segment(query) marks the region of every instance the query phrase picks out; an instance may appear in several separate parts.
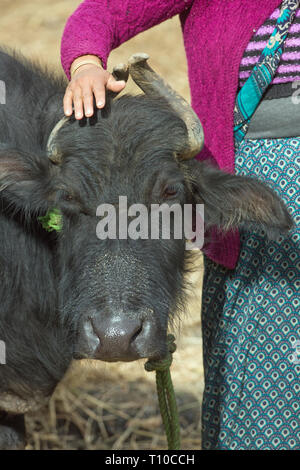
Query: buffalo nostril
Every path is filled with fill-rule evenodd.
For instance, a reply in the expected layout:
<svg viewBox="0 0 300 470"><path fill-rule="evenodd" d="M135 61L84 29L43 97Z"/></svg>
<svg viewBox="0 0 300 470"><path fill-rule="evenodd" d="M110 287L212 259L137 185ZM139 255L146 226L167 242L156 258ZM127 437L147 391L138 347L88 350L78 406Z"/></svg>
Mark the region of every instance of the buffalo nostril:
<svg viewBox="0 0 300 470"><path fill-rule="evenodd" d="M83 324L82 328L79 332L78 342L75 348L74 355L74 359L81 359L85 358L92 357L99 346L100 340L98 336L95 332L90 318L88 318Z"/></svg>
<svg viewBox="0 0 300 470"><path fill-rule="evenodd" d="M138 326L136 331L132 336L130 342L133 343L134 343L134 342L138 336L142 333L143 327L142 323L139 327Z"/></svg>
<svg viewBox="0 0 300 470"><path fill-rule="evenodd" d="M97 355L104 360L132 360L137 358L138 354L135 347L135 342L143 330L143 324L141 320L136 320L128 318L122 318L118 317L116 318L104 319L99 316L99 318L94 317L91 321L94 332L99 339L99 345L97 349Z"/></svg>

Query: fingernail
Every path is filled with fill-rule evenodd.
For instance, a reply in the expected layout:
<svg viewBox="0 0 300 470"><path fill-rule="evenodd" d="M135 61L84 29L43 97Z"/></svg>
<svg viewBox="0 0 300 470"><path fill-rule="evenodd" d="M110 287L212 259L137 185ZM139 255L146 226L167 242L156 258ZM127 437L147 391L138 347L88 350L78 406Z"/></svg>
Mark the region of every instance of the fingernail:
<svg viewBox="0 0 300 470"><path fill-rule="evenodd" d="M104 103L102 101L98 101L97 103L97 107L102 107Z"/></svg>
<svg viewBox="0 0 300 470"><path fill-rule="evenodd" d="M89 116L92 114L92 109L88 108L86 111L86 115Z"/></svg>
<svg viewBox="0 0 300 470"><path fill-rule="evenodd" d="M77 112L76 114L76 118L81 118L82 117L82 113Z"/></svg>

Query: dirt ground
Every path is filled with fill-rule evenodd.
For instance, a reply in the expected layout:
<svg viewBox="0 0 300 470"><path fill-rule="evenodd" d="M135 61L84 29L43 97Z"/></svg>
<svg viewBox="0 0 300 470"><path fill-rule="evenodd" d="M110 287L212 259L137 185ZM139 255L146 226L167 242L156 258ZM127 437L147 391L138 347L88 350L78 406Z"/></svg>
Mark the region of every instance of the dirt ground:
<svg viewBox="0 0 300 470"><path fill-rule="evenodd" d="M27 417L27 428L29 439L28 449L166 449L166 443L157 406L154 374L145 372L142 361L125 364L109 364L93 361L79 361L73 363L65 379L58 387L48 407ZM200 253L195 263L196 268L190 279L193 286L187 311L186 317L177 322L176 334L178 348L174 356L172 375L178 399L182 429L182 449L201 449L199 422L203 377L200 313L202 271L202 258ZM61 35L67 18L81 1L75 0L1 0L0 29L0 44L10 45L29 57L35 58L56 68L61 68L59 52ZM178 17L174 18L130 40L112 53L108 64L110 69L115 63L126 62L131 53L143 51L150 55L152 66L169 81L171 85L187 99L189 99L186 62ZM129 83L126 88L127 92L138 92L133 84Z"/></svg>

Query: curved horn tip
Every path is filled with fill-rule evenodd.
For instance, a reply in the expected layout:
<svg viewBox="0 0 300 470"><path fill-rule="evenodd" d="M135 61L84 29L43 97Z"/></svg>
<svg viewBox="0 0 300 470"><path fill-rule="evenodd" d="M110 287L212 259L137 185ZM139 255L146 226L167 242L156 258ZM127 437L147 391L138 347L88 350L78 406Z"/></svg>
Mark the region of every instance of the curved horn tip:
<svg viewBox="0 0 300 470"><path fill-rule="evenodd" d="M69 116L64 116L64 117L60 119L56 125L55 125L50 134L46 145L46 149L48 156L48 157L53 163L57 164L61 163L61 158L58 153L55 145L54 142L56 136L61 127L69 120Z"/></svg>
<svg viewBox="0 0 300 470"><path fill-rule="evenodd" d="M188 160L192 159L197 155L200 153L203 148L203 144L196 149L193 149L192 151L184 153L179 154L178 157L179 158L182 160Z"/></svg>
<svg viewBox="0 0 300 470"><path fill-rule="evenodd" d="M178 156L183 160L187 160L192 159L201 152L204 146L204 135L202 131L202 135L199 135L198 139L199 139L196 143L195 141L194 147L192 144L192 149L182 153Z"/></svg>
<svg viewBox="0 0 300 470"><path fill-rule="evenodd" d="M129 73L129 69L127 64L121 63L116 65L113 68L113 73L114 77L118 80L122 80L127 81L128 79Z"/></svg>
<svg viewBox="0 0 300 470"><path fill-rule="evenodd" d="M50 154L49 157L50 161L54 164L58 165L62 163L62 159L61 155L57 152Z"/></svg>
<svg viewBox="0 0 300 470"><path fill-rule="evenodd" d="M113 68L113 71L117 71L126 72L128 68L128 65L123 63L118 63L120 64L116 64Z"/></svg>
<svg viewBox="0 0 300 470"><path fill-rule="evenodd" d="M149 55L146 53L140 52L142 53L136 53L131 56L128 61L129 64L132 65L138 64L138 63L147 61L149 59Z"/></svg>

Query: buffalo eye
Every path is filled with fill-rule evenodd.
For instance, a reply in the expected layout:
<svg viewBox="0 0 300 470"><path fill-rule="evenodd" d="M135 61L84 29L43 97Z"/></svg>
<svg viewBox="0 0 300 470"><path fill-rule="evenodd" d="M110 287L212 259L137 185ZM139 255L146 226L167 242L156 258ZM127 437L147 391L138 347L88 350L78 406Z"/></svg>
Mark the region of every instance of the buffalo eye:
<svg viewBox="0 0 300 470"><path fill-rule="evenodd" d="M163 191L163 198L166 199L176 197L178 193L178 188L174 185L169 185L165 187Z"/></svg>
<svg viewBox="0 0 300 470"><path fill-rule="evenodd" d="M74 197L68 192L65 190L60 190L58 194L59 197L61 201L67 201L65 202L73 201Z"/></svg>

